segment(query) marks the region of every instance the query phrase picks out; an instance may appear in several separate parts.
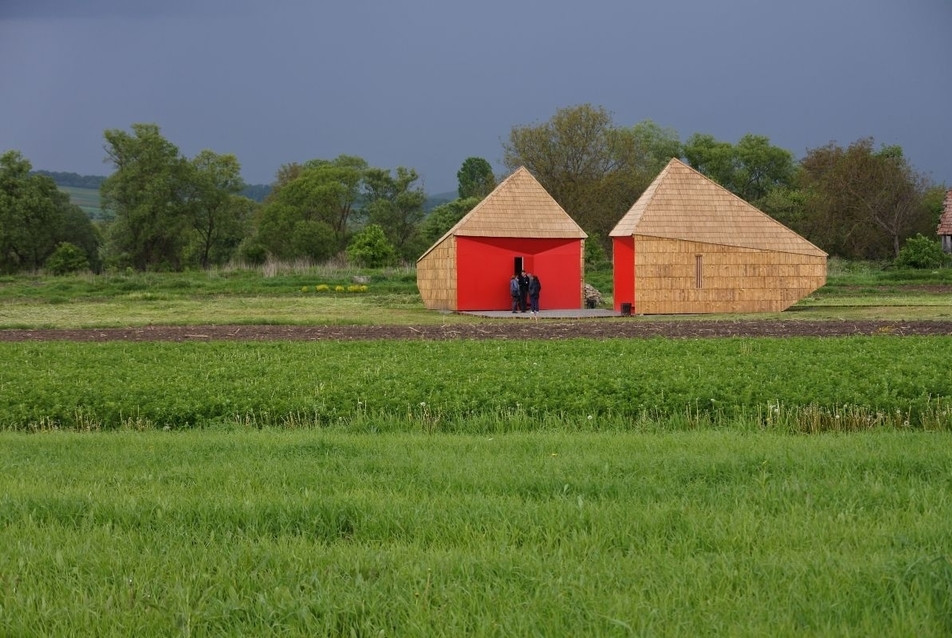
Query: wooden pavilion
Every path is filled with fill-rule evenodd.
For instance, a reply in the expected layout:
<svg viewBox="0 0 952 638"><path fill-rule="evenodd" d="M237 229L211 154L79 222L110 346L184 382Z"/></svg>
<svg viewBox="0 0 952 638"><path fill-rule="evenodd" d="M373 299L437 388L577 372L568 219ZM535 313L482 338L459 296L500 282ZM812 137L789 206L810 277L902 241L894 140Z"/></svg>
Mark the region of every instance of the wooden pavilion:
<svg viewBox="0 0 952 638"><path fill-rule="evenodd" d="M756 208L677 159L672 159L612 231L614 271L614 308L624 314L733 313L781 312L826 283L826 253Z"/></svg>
<svg viewBox="0 0 952 638"><path fill-rule="evenodd" d="M542 286L541 307L545 309L579 309L582 305L584 278L584 241L587 235L524 167L520 167L437 241L417 260L417 283L425 306L430 309L461 311L474 310L510 310L509 280L513 274L525 270L538 276Z"/></svg>

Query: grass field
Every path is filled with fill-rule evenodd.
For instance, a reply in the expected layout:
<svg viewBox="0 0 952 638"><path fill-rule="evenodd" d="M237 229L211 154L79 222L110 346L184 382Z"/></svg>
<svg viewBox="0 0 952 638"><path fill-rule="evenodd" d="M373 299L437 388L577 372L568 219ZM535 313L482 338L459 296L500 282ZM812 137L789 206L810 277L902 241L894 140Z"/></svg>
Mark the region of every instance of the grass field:
<svg viewBox="0 0 952 638"><path fill-rule="evenodd" d="M670 635L795 636L943 636L952 630L952 497L952 449L945 435L885 432L812 437L714 431L646 434L527 433L496 436L395 434L366 435L272 430L260 432L224 432L3 435L0 464L0 635L17 635L582 636Z"/></svg>
<svg viewBox="0 0 952 638"><path fill-rule="evenodd" d="M93 189L76 187L58 186L58 189L67 193L70 197L70 201L85 211L90 218L96 220L105 218L101 207L100 194L99 189Z"/></svg>
<svg viewBox="0 0 952 638"><path fill-rule="evenodd" d="M426 311L416 288L415 270L409 268L368 271L315 267L305 264L269 265L256 269L231 269L183 273L117 273L63 277L0 276L0 328L67 328L132 327L149 325L244 324L304 324L425 325L451 323L471 323L478 320L466 316ZM952 318L952 268L934 272L865 270L849 271L837 265L826 286L783 313L746 315L750 318L793 320L851 320L874 319L904 320ZM610 299L612 273L602 270L588 278ZM356 277L370 279L364 292L348 292ZM697 319L745 319L745 315L707 315L691 317ZM643 317L640 321L669 321L672 317Z"/></svg>
<svg viewBox="0 0 952 638"><path fill-rule="evenodd" d="M873 636L948 636L952 626L952 337L846 337L842 338L396 342L0 343L0 636L186 636L229 635L320 636ZM275 271L0 278L0 328L139 326L166 323L301 323L416 324L478 320L423 310L411 270L362 273L299 266ZM843 272L794 310L771 318L943 318L950 312L949 273ZM367 292L346 292L355 275L370 276Z"/></svg>

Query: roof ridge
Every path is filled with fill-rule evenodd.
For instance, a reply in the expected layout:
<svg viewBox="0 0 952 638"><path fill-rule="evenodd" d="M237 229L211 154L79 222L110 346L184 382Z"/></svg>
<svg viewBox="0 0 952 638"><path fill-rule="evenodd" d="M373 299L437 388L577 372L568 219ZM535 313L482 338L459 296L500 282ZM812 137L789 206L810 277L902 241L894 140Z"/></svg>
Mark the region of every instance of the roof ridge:
<svg viewBox="0 0 952 638"><path fill-rule="evenodd" d="M526 223L523 218L504 214L508 209L518 213L520 207L536 217L536 230L541 230L544 237L577 238L583 239L588 235L548 192L525 166L520 166L497 186L470 211L465 215L420 256L417 261L422 259L447 238L454 235L465 236L511 237L518 236L517 231L525 230ZM475 225L466 233L466 226Z"/></svg>
<svg viewBox="0 0 952 638"><path fill-rule="evenodd" d="M822 250L780 222L677 158L672 158L611 232L609 236L620 237L640 234L731 246L787 252L797 252L791 245L799 246L799 253L826 255Z"/></svg>

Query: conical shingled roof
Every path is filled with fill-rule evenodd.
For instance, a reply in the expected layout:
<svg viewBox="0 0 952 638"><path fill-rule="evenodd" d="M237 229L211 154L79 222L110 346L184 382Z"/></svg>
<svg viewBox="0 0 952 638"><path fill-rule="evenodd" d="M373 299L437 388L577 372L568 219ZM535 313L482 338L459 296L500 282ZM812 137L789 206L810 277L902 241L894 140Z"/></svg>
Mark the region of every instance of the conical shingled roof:
<svg viewBox="0 0 952 638"><path fill-rule="evenodd" d="M526 168L520 167L500 184L485 198L436 242L420 259L450 236L537 238L556 238L585 239L587 235L529 172Z"/></svg>
<svg viewBox="0 0 952 638"><path fill-rule="evenodd" d="M825 252L756 208L677 159L672 159L610 233L612 237L642 235L762 250L820 256L826 256Z"/></svg>

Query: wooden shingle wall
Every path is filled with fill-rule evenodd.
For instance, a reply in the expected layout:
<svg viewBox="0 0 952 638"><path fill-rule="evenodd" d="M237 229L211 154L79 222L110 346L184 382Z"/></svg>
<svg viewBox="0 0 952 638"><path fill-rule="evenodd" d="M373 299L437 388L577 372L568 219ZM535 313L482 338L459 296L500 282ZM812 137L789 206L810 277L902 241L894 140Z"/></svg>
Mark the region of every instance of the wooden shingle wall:
<svg viewBox="0 0 952 638"><path fill-rule="evenodd" d="M639 235L635 235L635 312L641 314L728 313L780 312L824 285L826 280L826 256L821 256L752 249Z"/></svg>
<svg viewBox="0 0 952 638"><path fill-rule="evenodd" d="M432 248L417 263L417 284L426 309L457 311L457 281L456 240L455 236L448 236Z"/></svg>

